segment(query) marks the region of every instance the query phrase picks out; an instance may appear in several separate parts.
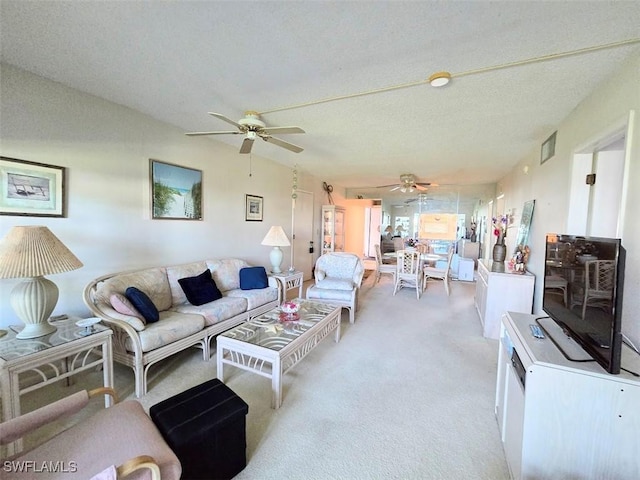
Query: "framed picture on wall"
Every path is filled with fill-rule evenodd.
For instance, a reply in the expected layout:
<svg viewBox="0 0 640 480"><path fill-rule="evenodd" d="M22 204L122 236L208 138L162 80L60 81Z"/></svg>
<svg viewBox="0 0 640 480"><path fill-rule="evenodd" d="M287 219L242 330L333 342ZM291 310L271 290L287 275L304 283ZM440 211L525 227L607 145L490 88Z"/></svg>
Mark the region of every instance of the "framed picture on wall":
<svg viewBox="0 0 640 480"><path fill-rule="evenodd" d="M555 155L555 150L556 138L557 130L542 144L541 149L541 159L540 163L542 164Z"/></svg>
<svg viewBox="0 0 640 480"><path fill-rule="evenodd" d="M6 157L0 157L0 215L56 217L65 217L65 178L66 168L62 167Z"/></svg>
<svg viewBox="0 0 640 480"><path fill-rule="evenodd" d="M158 219L202 220L202 171L158 161L151 159L150 163L151 201L152 219Z"/></svg>
<svg viewBox="0 0 640 480"><path fill-rule="evenodd" d="M263 197L254 195L246 194L245 197L245 221L263 221Z"/></svg>

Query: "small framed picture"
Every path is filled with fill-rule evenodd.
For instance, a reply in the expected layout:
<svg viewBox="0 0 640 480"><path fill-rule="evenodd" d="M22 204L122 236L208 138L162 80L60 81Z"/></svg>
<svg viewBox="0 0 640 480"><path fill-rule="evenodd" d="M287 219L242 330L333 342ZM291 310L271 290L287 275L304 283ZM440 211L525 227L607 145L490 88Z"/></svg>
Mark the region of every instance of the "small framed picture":
<svg viewBox="0 0 640 480"><path fill-rule="evenodd" d="M159 219L202 220L202 171L150 159L151 199L152 219Z"/></svg>
<svg viewBox="0 0 640 480"><path fill-rule="evenodd" d="M259 196L245 194L245 221L263 221L263 197Z"/></svg>
<svg viewBox="0 0 640 480"><path fill-rule="evenodd" d="M542 144L541 151L541 164L542 164L549 159L555 155L555 150L556 138L557 130Z"/></svg>
<svg viewBox="0 0 640 480"><path fill-rule="evenodd" d="M56 166L5 157L0 157L0 215L59 217L65 217L65 167Z"/></svg>

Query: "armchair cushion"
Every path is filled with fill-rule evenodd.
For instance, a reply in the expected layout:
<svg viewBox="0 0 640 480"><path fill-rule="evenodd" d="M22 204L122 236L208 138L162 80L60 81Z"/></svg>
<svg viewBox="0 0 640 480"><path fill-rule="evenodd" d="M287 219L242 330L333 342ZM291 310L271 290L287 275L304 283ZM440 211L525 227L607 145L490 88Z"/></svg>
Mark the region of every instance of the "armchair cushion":
<svg viewBox="0 0 640 480"><path fill-rule="evenodd" d="M316 287L321 289L340 290L351 291L355 288L354 282L350 279L331 278L327 277L322 280L316 283Z"/></svg>
<svg viewBox="0 0 640 480"><path fill-rule="evenodd" d="M159 312L157 308L148 296L142 291L135 287L131 286L126 289L125 294L126 297L143 316L148 324L159 321Z"/></svg>
<svg viewBox="0 0 640 480"><path fill-rule="evenodd" d="M254 267L245 267L240 269L239 274L240 286L241 290L248 290L268 288L268 279L265 268L260 266Z"/></svg>
<svg viewBox="0 0 640 480"><path fill-rule="evenodd" d="M197 276L182 278L178 280L188 300L192 305L199 306L222 298L222 295L211 275L210 269L207 269Z"/></svg>

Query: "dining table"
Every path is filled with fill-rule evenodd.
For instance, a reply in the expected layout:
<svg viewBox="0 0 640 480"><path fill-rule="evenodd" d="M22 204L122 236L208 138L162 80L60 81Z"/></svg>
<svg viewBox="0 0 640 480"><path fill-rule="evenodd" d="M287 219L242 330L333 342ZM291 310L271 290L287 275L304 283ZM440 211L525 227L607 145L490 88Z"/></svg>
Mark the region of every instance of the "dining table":
<svg viewBox="0 0 640 480"><path fill-rule="evenodd" d="M447 254L427 253L420 253L420 259L423 265L435 266L438 260L447 260ZM384 259L397 259L397 252L387 252L382 255Z"/></svg>

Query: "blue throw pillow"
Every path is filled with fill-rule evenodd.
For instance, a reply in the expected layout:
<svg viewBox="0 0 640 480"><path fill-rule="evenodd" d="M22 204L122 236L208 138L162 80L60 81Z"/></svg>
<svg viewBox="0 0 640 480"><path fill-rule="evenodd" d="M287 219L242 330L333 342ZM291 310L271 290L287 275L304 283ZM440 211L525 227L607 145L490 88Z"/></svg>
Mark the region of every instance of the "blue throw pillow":
<svg viewBox="0 0 640 480"><path fill-rule="evenodd" d="M159 313L157 308L145 293L135 287L128 287L125 292L125 296L145 319L147 323L157 322L159 319Z"/></svg>
<svg viewBox="0 0 640 480"><path fill-rule="evenodd" d="M186 277L178 280L189 302L193 305L198 306L222 298L222 294L215 283L210 272L207 268L202 274L192 277Z"/></svg>
<svg viewBox="0 0 640 480"><path fill-rule="evenodd" d="M257 267L249 267L241 268L239 272L240 288L243 290L262 289L268 287L268 279L266 271L264 267L259 266Z"/></svg>

